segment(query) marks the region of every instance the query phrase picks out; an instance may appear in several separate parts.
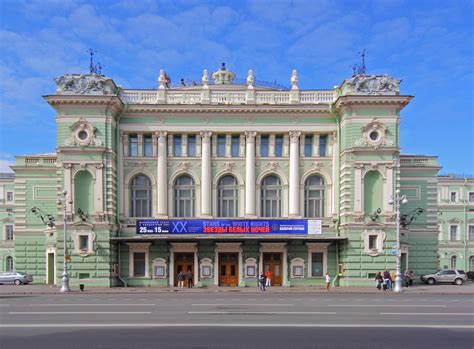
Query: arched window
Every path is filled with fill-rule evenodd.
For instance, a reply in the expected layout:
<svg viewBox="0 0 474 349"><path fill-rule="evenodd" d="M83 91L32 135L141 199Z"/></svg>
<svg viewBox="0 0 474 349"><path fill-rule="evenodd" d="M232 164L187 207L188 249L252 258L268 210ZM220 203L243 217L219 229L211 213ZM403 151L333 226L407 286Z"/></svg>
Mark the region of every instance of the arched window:
<svg viewBox="0 0 474 349"><path fill-rule="evenodd" d="M5 268L6 266L6 271L9 272L15 271L14 270L13 257L11 256L7 256L6 259L5 264L6 262Z"/></svg>
<svg viewBox="0 0 474 349"><path fill-rule="evenodd" d="M457 258L456 256L452 256L451 259L451 269L456 269L457 267Z"/></svg>
<svg viewBox="0 0 474 349"><path fill-rule="evenodd" d="M379 209L383 209L383 179L381 175L378 171L368 171L364 178L364 213L369 216Z"/></svg>
<svg viewBox="0 0 474 349"><path fill-rule="evenodd" d="M277 176L273 175L269 175L262 180L261 189L261 217L281 217L281 185L280 180Z"/></svg>
<svg viewBox="0 0 474 349"><path fill-rule="evenodd" d="M94 209L93 206L94 190L93 179L92 175L88 170L82 170L77 172L74 178L74 203L75 213L79 213L79 209L88 214L91 215Z"/></svg>
<svg viewBox="0 0 474 349"><path fill-rule="evenodd" d="M144 175L138 175L133 178L131 185L131 197L130 195L131 203L131 217L151 217L152 207L152 188L150 179Z"/></svg>
<svg viewBox="0 0 474 349"><path fill-rule="evenodd" d="M187 175L183 175L177 179L174 186L175 200L175 216L180 217L187 218L195 216L195 209L194 205L195 199L195 193L194 182L192 178Z"/></svg>
<svg viewBox="0 0 474 349"><path fill-rule="evenodd" d="M305 205L305 217L313 218L320 217L324 217L324 182L321 176L317 175L312 175L306 179L305 184L305 191L304 195Z"/></svg>
<svg viewBox="0 0 474 349"><path fill-rule="evenodd" d="M238 217L238 184L236 178L230 175L226 175L221 178L218 183L218 217Z"/></svg>

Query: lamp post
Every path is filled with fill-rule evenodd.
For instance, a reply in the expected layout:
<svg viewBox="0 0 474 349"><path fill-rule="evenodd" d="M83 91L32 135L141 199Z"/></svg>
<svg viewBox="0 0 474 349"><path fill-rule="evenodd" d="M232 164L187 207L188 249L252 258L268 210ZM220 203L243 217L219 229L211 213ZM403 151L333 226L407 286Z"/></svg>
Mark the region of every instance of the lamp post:
<svg viewBox="0 0 474 349"><path fill-rule="evenodd" d="M401 292L402 286L402 278L400 269L401 265L400 241L400 208L401 204L404 204L408 202L406 195L400 196L400 190L396 190L395 195L388 201L391 205L395 204L396 208L396 226L397 250L396 248L397 253L396 266L395 285L393 291L399 293L397 292Z"/></svg>
<svg viewBox="0 0 474 349"><path fill-rule="evenodd" d="M63 263L62 284L60 292L70 292L68 272L67 269L67 245L66 236L67 224L66 220L67 220L66 214L67 206L67 197L66 199L67 191L65 190L62 191L62 196L58 196L57 203L63 206L63 242L64 258Z"/></svg>

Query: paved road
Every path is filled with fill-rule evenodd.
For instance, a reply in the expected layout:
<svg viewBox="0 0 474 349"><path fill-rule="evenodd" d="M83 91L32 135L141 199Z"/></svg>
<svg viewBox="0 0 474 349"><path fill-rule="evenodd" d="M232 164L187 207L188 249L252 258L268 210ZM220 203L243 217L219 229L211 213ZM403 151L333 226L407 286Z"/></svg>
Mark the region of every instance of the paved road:
<svg viewBox="0 0 474 349"><path fill-rule="evenodd" d="M474 300L468 296L415 295L377 294L373 295L249 294L192 294L183 292L178 294L80 295L0 295L0 348L7 348L144 348L286 348L380 348L472 348L474 344Z"/></svg>

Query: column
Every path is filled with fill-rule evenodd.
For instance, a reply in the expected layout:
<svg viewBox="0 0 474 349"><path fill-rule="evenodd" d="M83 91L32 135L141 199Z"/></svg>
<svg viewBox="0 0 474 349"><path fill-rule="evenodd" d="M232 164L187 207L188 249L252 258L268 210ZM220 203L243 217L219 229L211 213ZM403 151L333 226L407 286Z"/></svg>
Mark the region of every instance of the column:
<svg viewBox="0 0 474 349"><path fill-rule="evenodd" d="M354 210L356 212L362 212L362 171L365 165L356 163L352 166L355 168L354 173Z"/></svg>
<svg viewBox="0 0 474 349"><path fill-rule="evenodd" d="M167 147L166 143L167 131L160 131L157 133L158 139L158 149L157 172L157 192L158 196L157 205L157 216L161 218L167 218L168 214L168 202L167 198L168 190L167 167Z"/></svg>
<svg viewBox="0 0 474 349"><path fill-rule="evenodd" d="M256 195L255 180L256 182L255 173L255 143L256 131L245 131L246 141L246 168L245 191L245 217L256 217L256 206L255 208Z"/></svg>
<svg viewBox="0 0 474 349"><path fill-rule="evenodd" d="M333 216L337 214L337 205L338 201L337 188L339 187L340 179L338 175L337 168L337 161L338 154L337 141L337 137L336 132L333 132L332 154L333 159L332 160L332 176L331 197L332 197L331 204L331 212Z"/></svg>
<svg viewBox="0 0 474 349"><path fill-rule="evenodd" d="M71 198L72 198L72 183L71 179L72 173L71 175L72 164L70 163L63 163L64 173L64 180L63 187L67 192L67 196ZM66 200L67 211L66 213L67 215L71 215L73 211L72 200Z"/></svg>
<svg viewBox="0 0 474 349"><path fill-rule="evenodd" d="M386 164L386 176L385 191L385 195L383 195L384 201L384 211L387 212L393 212L393 205L390 205L389 202L393 195L393 189L394 185L393 178L393 169L394 165L392 164Z"/></svg>
<svg viewBox="0 0 474 349"><path fill-rule="evenodd" d="M300 217L299 200L299 138L302 132L298 131L289 131L290 139L290 153L289 176L289 217Z"/></svg>
<svg viewBox="0 0 474 349"><path fill-rule="evenodd" d="M96 214L103 213L106 208L105 206L104 208L103 197L103 170L104 164L102 163L99 163L95 164L95 181L94 196L95 194L94 201L94 210Z"/></svg>
<svg viewBox="0 0 474 349"><path fill-rule="evenodd" d="M201 217L212 217L212 188L211 165L211 137L212 133L209 131L201 131L202 147L202 152L201 159L202 157L201 176Z"/></svg>

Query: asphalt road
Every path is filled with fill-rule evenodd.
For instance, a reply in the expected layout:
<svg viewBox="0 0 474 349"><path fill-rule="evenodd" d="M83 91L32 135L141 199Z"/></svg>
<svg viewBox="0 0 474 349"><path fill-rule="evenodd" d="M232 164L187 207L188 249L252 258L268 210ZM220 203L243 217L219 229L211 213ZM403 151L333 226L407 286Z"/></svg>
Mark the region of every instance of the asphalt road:
<svg viewBox="0 0 474 349"><path fill-rule="evenodd" d="M383 294L371 295L251 294L192 294L183 292L173 294L107 295L10 295L0 296L0 348L194 348L198 349L213 348L454 348L474 348L474 301L471 296L451 295L411 295Z"/></svg>

